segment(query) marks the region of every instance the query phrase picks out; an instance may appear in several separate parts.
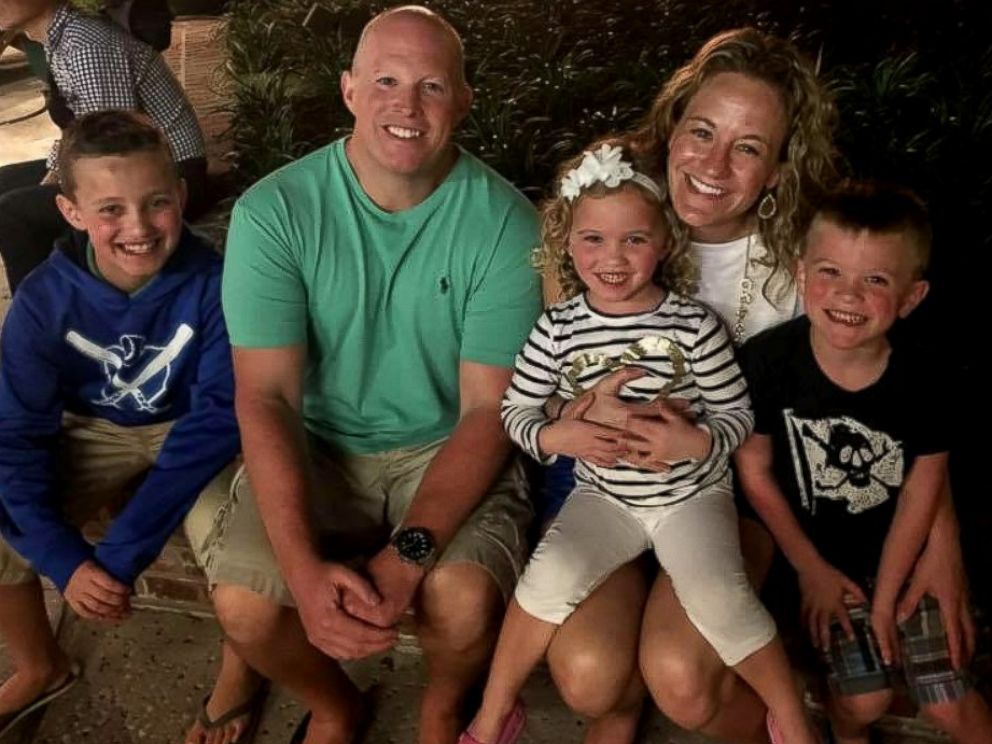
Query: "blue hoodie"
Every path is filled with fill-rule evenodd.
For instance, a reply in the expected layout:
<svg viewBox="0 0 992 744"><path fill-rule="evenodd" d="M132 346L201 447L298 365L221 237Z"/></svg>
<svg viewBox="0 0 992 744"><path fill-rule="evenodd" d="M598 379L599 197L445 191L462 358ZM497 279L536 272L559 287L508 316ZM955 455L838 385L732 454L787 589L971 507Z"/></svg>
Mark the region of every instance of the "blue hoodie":
<svg viewBox="0 0 992 744"><path fill-rule="evenodd" d="M62 590L82 562L91 559L128 586L155 558L205 486L235 457L241 447L233 407L233 375L230 346L220 304L221 259L206 243L186 229L176 251L159 274L132 297L90 274L86 267L86 235L78 232L57 245L51 256L25 279L15 296L0 337L0 529L7 543ZM125 427L175 421L151 470L95 547L63 518L57 478L57 451L63 411L103 419Z"/></svg>

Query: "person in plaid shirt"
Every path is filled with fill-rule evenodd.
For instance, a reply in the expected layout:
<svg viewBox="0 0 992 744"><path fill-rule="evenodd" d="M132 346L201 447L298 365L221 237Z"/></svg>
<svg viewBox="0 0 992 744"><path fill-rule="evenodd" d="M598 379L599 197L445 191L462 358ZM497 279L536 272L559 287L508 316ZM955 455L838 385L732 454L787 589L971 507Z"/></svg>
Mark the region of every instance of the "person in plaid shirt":
<svg viewBox="0 0 992 744"><path fill-rule="evenodd" d="M159 54L107 18L84 13L63 0L4 0L0 5L0 30L23 33L29 38L44 45L52 80L73 117L109 109L142 111L165 134L182 177L186 180L188 195L186 218L193 218L201 211L206 200L206 163L204 138L189 100ZM47 256L55 239L68 228L55 206L59 141L54 144L47 159L14 164L0 169L0 249L11 290Z"/></svg>

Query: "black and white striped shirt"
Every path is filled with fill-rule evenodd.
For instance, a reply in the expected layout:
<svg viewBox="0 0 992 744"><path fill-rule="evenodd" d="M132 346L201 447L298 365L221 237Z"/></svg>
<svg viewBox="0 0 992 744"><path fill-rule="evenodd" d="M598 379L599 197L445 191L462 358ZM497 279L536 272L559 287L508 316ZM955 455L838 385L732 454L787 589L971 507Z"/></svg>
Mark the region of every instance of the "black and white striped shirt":
<svg viewBox="0 0 992 744"><path fill-rule="evenodd" d="M583 389L588 389L618 366L634 365L650 373L627 384L620 392L626 400L651 400L674 379L669 396L688 400L699 425L707 428L713 437L710 455L705 460L676 462L668 473L657 473L622 464L611 469L576 460L576 479L624 501L646 506L678 503L728 476L728 458L753 429L753 416L743 375L735 360L732 344L721 320L710 309L672 292L651 312L613 317L595 312L582 295L553 306L539 318L523 350L517 355L513 378L501 405L502 423L512 439L535 459L550 462L537 447L539 430L551 423L542 406L555 393L572 400ZM684 372L679 379L680 358Z"/></svg>
<svg viewBox="0 0 992 744"><path fill-rule="evenodd" d="M111 109L135 110L147 114L165 134L177 162L205 156L204 139L195 114L181 87L159 54L109 20L88 15L63 2L56 10L49 28L45 47L52 78L75 116ZM49 169L56 169L59 143L55 142L47 161Z"/></svg>

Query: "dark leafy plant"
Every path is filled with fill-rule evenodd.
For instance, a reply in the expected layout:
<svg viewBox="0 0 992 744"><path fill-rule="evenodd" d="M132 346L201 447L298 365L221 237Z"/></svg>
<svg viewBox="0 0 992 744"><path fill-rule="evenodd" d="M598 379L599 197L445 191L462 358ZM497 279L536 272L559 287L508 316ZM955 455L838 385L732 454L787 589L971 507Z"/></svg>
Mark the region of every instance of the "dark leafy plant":
<svg viewBox="0 0 992 744"><path fill-rule="evenodd" d="M609 7L575 0L490 0L484 3L446 0L426 3L445 14L462 33L465 41L468 73L475 90L475 104L458 137L461 143L532 195L538 198L559 162L596 137L632 126L643 114L660 85L678 63L687 58L699 41L719 29L712 18L689 12L690 3L655 0L634 0ZM357 0L320 0L315 4L336 20L329 33L315 34L301 25L314 5L313 0L234 0L230 3L229 72L234 83L233 132L239 177L246 185L273 168L346 132L351 121L339 99L338 79L348 64L360 27L384 4ZM673 17L699 18L674 35L671 29ZM746 22L761 22L744 12Z"/></svg>
<svg viewBox="0 0 992 744"><path fill-rule="evenodd" d="M105 0L72 0L72 4L80 8L80 9L92 12L97 12L103 9L106 4Z"/></svg>

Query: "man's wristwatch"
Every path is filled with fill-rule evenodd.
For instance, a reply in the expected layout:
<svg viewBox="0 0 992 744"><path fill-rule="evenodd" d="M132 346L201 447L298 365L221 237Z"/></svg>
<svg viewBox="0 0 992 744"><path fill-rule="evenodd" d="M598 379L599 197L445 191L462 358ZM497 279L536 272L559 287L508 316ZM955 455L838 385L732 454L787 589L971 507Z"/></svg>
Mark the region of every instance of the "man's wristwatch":
<svg viewBox="0 0 992 744"><path fill-rule="evenodd" d="M428 569L432 566L436 559L436 543L432 534L426 527L409 527L400 530L394 534L390 541L390 545L402 561L421 568Z"/></svg>

